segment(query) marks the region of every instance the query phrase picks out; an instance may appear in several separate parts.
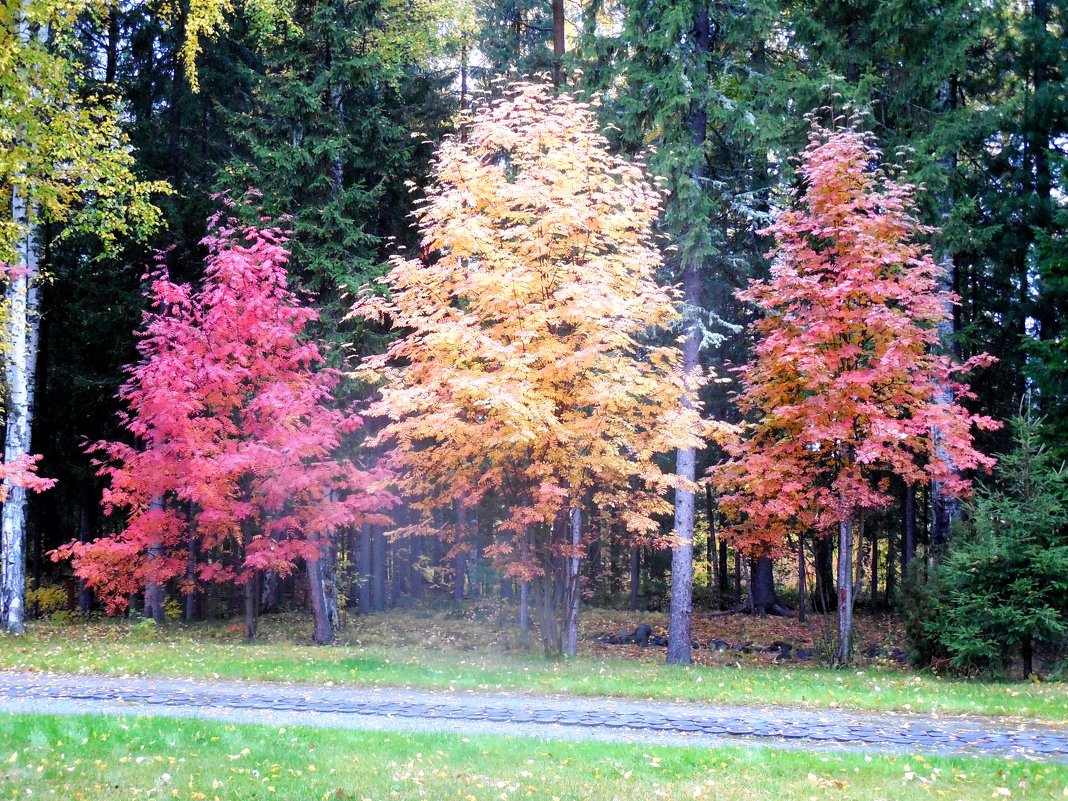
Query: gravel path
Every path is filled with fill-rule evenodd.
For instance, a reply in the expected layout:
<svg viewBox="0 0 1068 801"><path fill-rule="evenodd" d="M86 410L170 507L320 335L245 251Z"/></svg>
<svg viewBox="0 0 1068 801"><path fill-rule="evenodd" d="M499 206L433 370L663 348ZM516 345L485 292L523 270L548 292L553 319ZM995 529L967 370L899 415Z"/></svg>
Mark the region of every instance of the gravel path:
<svg viewBox="0 0 1068 801"><path fill-rule="evenodd" d="M353 688L218 681L154 680L78 675L0 672L0 711L48 714L111 714L203 718L238 722L397 731L418 731L541 737L551 739L590 739L684 746L753 745L821 750L847 750L877 753L926 753L1001 756L1068 763L1068 731L1032 723L1015 725L1002 720L882 712L868 713L776 707L711 706L598 698L452 693L376 688Z"/></svg>

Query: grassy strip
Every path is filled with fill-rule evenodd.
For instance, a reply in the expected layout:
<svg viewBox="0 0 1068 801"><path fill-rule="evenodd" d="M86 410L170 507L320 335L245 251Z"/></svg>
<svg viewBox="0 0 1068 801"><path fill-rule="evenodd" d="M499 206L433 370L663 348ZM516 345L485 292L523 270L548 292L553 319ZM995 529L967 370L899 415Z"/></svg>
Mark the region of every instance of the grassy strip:
<svg viewBox="0 0 1068 801"><path fill-rule="evenodd" d="M1007 797L1022 799L1059 798L1068 793L1068 767L991 759L890 757L729 748L711 750L613 744L548 742L530 739L338 731L225 724L205 721L128 718L0 715L0 798L59 798L72 801L121 801L138 798L170 798L193 801L273 799L432 799L466 801L529 799L589 801L715 798L719 801L784 801L952 798L961 801Z"/></svg>
<svg viewBox="0 0 1068 801"><path fill-rule="evenodd" d="M499 643L481 651L461 650L436 641L425 647L372 645L321 648L292 642L292 621L264 619L267 641L251 645L226 635L222 627L173 627L144 636L141 630L119 622L64 627L36 624L25 637L7 639L0 650L1 669L201 678L217 678L405 687L409 688L575 694L718 703L796 705L810 707L1019 716L1055 722L1068 722L1068 686L1064 683L1008 683L963 681L879 668L839 671L797 665L762 667L711 666L669 667L657 661L584 656L574 660L550 660L534 654L498 651Z"/></svg>

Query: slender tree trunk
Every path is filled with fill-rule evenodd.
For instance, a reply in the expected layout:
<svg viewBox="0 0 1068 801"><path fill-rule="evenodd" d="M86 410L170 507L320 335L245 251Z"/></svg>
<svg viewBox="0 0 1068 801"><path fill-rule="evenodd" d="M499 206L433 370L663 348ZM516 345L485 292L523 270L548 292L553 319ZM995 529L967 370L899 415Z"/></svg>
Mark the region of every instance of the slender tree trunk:
<svg viewBox="0 0 1068 801"><path fill-rule="evenodd" d="M372 568L371 594L372 610L377 612L384 611L387 605L386 586L386 547L385 534L372 526L372 552L371 556Z"/></svg>
<svg viewBox="0 0 1068 801"><path fill-rule="evenodd" d="M1033 659L1033 645L1032 638L1028 635L1023 640L1021 644L1021 651L1023 674L1025 678L1031 677L1034 672Z"/></svg>
<svg viewBox="0 0 1068 801"><path fill-rule="evenodd" d="M896 582L896 563L897 559L895 535L892 526L887 526L887 546L886 569L884 585L884 597L883 604L886 609L892 609L895 594Z"/></svg>
<svg viewBox="0 0 1068 801"><path fill-rule="evenodd" d="M105 70L105 82L113 92L114 91L117 77L118 54L120 35L120 28L121 2L116 0L108 5L107 20L107 36Z"/></svg>
<svg viewBox="0 0 1068 801"><path fill-rule="evenodd" d="M79 513L79 542L83 545L95 538L93 534L93 528L94 516L91 511L91 501L92 494L88 488L88 481L81 491L81 507ZM85 580L78 578L78 597L79 611L86 616L92 609L92 595Z"/></svg>
<svg viewBox="0 0 1068 801"><path fill-rule="evenodd" d="M855 555L855 575L851 593L852 601L854 609L857 597L862 587L863 575L863 569L865 561L865 549L866 539L865 534L868 527L868 522L865 513L861 511L859 522L859 530L855 531L854 539L855 549L857 552Z"/></svg>
<svg viewBox="0 0 1068 801"><path fill-rule="evenodd" d="M530 646L529 586L527 578L520 581L519 594L519 600L518 623L521 646L525 648ZM529 557L529 541L530 533L528 529L524 531L520 547L520 557L525 567Z"/></svg>
<svg viewBox="0 0 1068 801"><path fill-rule="evenodd" d="M361 614L366 614L372 611L372 575L371 554L372 528L370 524L364 523L361 527L357 556L357 571L360 578L359 591L359 610Z"/></svg>
<svg viewBox="0 0 1068 801"><path fill-rule="evenodd" d="M259 590L260 580L260 571L256 570L248 578L244 587L244 612L246 636L249 641L255 639L258 630L259 602L260 594Z"/></svg>
<svg viewBox="0 0 1068 801"><path fill-rule="evenodd" d="M905 489L903 503L902 548L901 555L902 573L903 579L908 576L910 565L915 555L916 547L916 489L914 485L908 485Z"/></svg>
<svg viewBox="0 0 1068 801"><path fill-rule="evenodd" d="M405 586L405 579L408 575L410 561L407 557L410 539L406 538L392 540L392 578L390 591L391 599L391 604L394 608L402 603Z"/></svg>
<svg viewBox="0 0 1068 801"><path fill-rule="evenodd" d="M692 660L692 636L691 632L695 495L688 487L675 490L674 532L677 542L672 551L669 627L666 662L670 664L690 664ZM698 256L690 256L684 260L682 281L684 312L683 374L688 378L695 376L699 368L701 333L698 316L701 305L701 262ZM698 62L697 75L704 76L704 62L710 49L710 28L708 7L698 6L694 27L694 58ZM707 135L707 110L699 99L691 103L690 124L694 146L699 150L703 148ZM678 450L676 458L676 472L684 481L693 482L696 476L696 451L693 447ZM695 170L695 183L699 184L706 171L702 161Z"/></svg>
<svg viewBox="0 0 1068 801"><path fill-rule="evenodd" d="M36 218L37 211L23 194L20 185L12 186L12 222L18 231L16 244L19 273L9 281L4 293L7 317L5 364L7 387L4 463L11 464L30 454L34 387L39 335L38 282L41 269ZM20 635L25 629L26 511L27 491L9 478L3 480L4 499L0 525L0 615L4 631ZM25 14L28 3L24 3L23 13L17 17L16 34L25 48L30 46L33 37Z"/></svg>
<svg viewBox="0 0 1068 801"><path fill-rule="evenodd" d="M462 543L466 536L467 522L467 507L462 503L457 503L457 534L455 546L456 552L454 559L454 577L453 600L457 603L462 603L465 596L465 578L467 570L467 555Z"/></svg>
<svg viewBox="0 0 1068 801"><path fill-rule="evenodd" d="M326 578L323 563L327 556L325 548L321 548L320 536L316 533L309 533L308 538L309 544L318 551L318 556L306 558L306 568L314 627L313 638L316 643L322 645L328 644L333 640L334 628L330 619L327 596Z"/></svg>
<svg viewBox="0 0 1068 801"><path fill-rule="evenodd" d="M571 512L570 538L571 552L568 562L568 597L567 656L574 657L577 653L578 627L578 619L581 596L580 568L581 564L579 552L582 541L582 511L580 507L574 507Z"/></svg>
<svg viewBox="0 0 1068 801"><path fill-rule="evenodd" d="M798 534L798 551L797 555L798 583L798 616L799 622L805 622L806 618L806 595L807 591L806 582L806 564L805 555L804 532Z"/></svg>
<svg viewBox="0 0 1068 801"><path fill-rule="evenodd" d="M412 600L422 599L425 591L425 580L422 572L423 552L423 536L413 536L409 541L410 554L409 565L409 583Z"/></svg>
<svg viewBox="0 0 1068 801"><path fill-rule="evenodd" d="M639 545L635 544L631 546L630 571L630 580L629 607L631 611L638 611L640 603L640 579L641 549Z"/></svg>
<svg viewBox="0 0 1068 801"><path fill-rule="evenodd" d="M735 550L734 571L734 602L737 607L742 603L742 561L743 557L740 551Z"/></svg>
<svg viewBox="0 0 1068 801"><path fill-rule="evenodd" d="M196 610L197 592L195 588L198 553L198 539L195 533L190 537L188 548L186 579L191 590L184 596L184 616L186 623L192 623L196 617Z"/></svg>
<svg viewBox="0 0 1068 801"><path fill-rule="evenodd" d="M707 521L706 564L707 584L710 591L716 586L716 534L715 505L711 485L705 484L705 501Z"/></svg>
<svg viewBox="0 0 1068 801"><path fill-rule="evenodd" d="M870 579L871 583L870 606L873 614L878 611L879 604L878 585L879 569L878 565L879 561L879 539L877 526L871 526L871 574Z"/></svg>
<svg viewBox="0 0 1068 801"><path fill-rule="evenodd" d="M564 4L563 0L551 0L553 44L553 85L558 88L564 85L563 61L566 46L565 33L565 27Z"/></svg>
<svg viewBox="0 0 1068 801"><path fill-rule="evenodd" d="M848 665L851 660L852 647L853 585L853 521L843 521L839 526L838 583L838 629L839 639L835 663L840 666Z"/></svg>
<svg viewBox="0 0 1068 801"><path fill-rule="evenodd" d="M938 559L943 555L948 545L951 527L954 521L960 518L961 510L959 499L946 491L941 481L931 480L932 513L931 530L931 545L927 558ZM955 261L949 248L939 241L940 259L943 268L939 280L939 289L949 294L957 282ZM938 323L939 338L944 351L953 352L955 339L954 321L957 317L952 304L947 304L945 319ZM942 113L952 113L956 104L956 77L952 76L946 80L940 93L939 104ZM936 457L950 467L955 475L959 472L944 447L942 432L936 428L931 432ZM948 184L946 192L939 198L943 225L948 224L955 202L952 184ZM943 384L937 387L934 403L945 404L953 402L953 393L948 385ZM949 151L941 161L946 174L951 176L955 173L957 165L957 154Z"/></svg>
<svg viewBox="0 0 1068 801"><path fill-rule="evenodd" d="M719 553L718 576L719 597L720 609L725 610L729 608L730 585L728 561L728 547L726 542L721 539L718 545Z"/></svg>

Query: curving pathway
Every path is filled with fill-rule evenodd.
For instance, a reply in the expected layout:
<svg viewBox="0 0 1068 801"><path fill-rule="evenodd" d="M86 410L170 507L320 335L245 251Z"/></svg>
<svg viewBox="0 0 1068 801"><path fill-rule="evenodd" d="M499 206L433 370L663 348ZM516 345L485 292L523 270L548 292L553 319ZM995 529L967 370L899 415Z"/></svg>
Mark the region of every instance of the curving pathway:
<svg viewBox="0 0 1068 801"><path fill-rule="evenodd" d="M0 711L48 714L113 714L203 718L238 722L394 731L419 731L542 737L550 739L593 739L695 747L738 745L797 748L809 750L856 750L874 753L928 753L1007 757L1068 763L1068 729L980 717L956 717L883 712L871 713L777 707L711 706L602 698L454 693L377 688L352 688L220 681L154 680L81 675L0 672Z"/></svg>

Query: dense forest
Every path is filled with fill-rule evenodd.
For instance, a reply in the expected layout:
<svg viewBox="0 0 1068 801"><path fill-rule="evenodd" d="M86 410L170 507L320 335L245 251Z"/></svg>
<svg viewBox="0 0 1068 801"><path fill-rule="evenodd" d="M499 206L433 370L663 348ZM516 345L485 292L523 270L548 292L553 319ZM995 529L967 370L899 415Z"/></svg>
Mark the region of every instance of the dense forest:
<svg viewBox="0 0 1068 801"><path fill-rule="evenodd" d="M18 634L31 617L124 614L189 622L235 616L253 638L261 612L310 609L316 642L328 643L340 617L436 599L500 598L523 642L574 655L583 603L670 611L667 661L690 662L692 614L838 615L837 664L850 662L853 611L904 615L914 661L966 670L1034 670L1062 659L1068 628L1068 257L1061 253L1068 217L1064 196L1068 117L1066 13L1058 0L741 0L737 2L458 0L174 0L4 0L0 47L0 256L5 369L1 611L5 630Z"/></svg>

